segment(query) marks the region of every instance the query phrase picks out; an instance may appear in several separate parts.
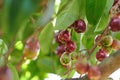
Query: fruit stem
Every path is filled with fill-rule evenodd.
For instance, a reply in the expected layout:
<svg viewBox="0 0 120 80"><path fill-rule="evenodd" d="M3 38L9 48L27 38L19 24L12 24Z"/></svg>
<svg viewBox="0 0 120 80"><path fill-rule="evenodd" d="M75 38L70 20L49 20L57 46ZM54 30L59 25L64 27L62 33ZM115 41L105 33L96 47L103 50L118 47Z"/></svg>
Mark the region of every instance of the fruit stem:
<svg viewBox="0 0 120 80"><path fill-rule="evenodd" d="M5 59L5 64L9 63L8 62L8 58L10 54L11 54L14 49L14 45L16 41L16 35L15 35L12 40L8 50L6 54L4 55Z"/></svg>
<svg viewBox="0 0 120 80"><path fill-rule="evenodd" d="M91 49L88 50L89 58L90 56L93 52L101 40L102 37L108 34L109 26L107 26L102 33L98 39L99 41L96 42Z"/></svg>

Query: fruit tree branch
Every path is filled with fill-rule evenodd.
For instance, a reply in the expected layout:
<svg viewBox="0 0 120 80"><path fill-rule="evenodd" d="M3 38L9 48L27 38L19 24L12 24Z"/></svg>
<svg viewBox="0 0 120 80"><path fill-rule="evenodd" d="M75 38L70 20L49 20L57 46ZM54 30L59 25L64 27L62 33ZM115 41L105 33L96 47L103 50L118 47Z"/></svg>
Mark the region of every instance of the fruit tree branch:
<svg viewBox="0 0 120 80"><path fill-rule="evenodd" d="M119 62L120 58L120 48L118 51L111 55L107 58L105 59L98 65L100 69L101 73L101 78L98 80L106 80L110 74L111 74L119 68L120 68L120 60ZM86 74L85 76L84 76L81 78L72 78L62 79L65 80L89 80Z"/></svg>

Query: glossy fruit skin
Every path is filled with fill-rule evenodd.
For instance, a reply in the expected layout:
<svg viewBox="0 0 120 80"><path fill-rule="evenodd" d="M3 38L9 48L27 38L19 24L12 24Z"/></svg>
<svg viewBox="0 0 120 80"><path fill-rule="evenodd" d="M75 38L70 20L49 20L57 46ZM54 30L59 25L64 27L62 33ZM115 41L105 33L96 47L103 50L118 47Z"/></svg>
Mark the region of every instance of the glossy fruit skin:
<svg viewBox="0 0 120 80"><path fill-rule="evenodd" d="M80 60L75 64L75 70L80 74L84 74L88 71L89 67L88 63L85 63Z"/></svg>
<svg viewBox="0 0 120 80"><path fill-rule="evenodd" d="M65 44L66 42L70 40L71 36L68 30L64 30L60 31L58 35L58 39L61 43Z"/></svg>
<svg viewBox="0 0 120 80"><path fill-rule="evenodd" d="M99 80L101 76L101 72L98 66L90 66L88 72L88 76L90 80Z"/></svg>
<svg viewBox="0 0 120 80"><path fill-rule="evenodd" d="M117 17L113 17L115 18L111 19L109 26L110 30L114 32L116 32L120 31L120 20L119 16Z"/></svg>
<svg viewBox="0 0 120 80"><path fill-rule="evenodd" d="M107 53L102 49L101 49L97 52L96 57L98 61L102 61L103 59L107 57Z"/></svg>
<svg viewBox="0 0 120 80"><path fill-rule="evenodd" d="M56 50L56 53L60 58L61 56L65 51L65 45L59 45Z"/></svg>
<svg viewBox="0 0 120 80"><path fill-rule="evenodd" d="M114 40L113 41L113 42L111 46L113 50L117 50L120 49L120 41L116 39Z"/></svg>
<svg viewBox="0 0 120 80"><path fill-rule="evenodd" d="M4 67L0 67L0 80L13 80L13 76L11 70L6 66L2 66Z"/></svg>
<svg viewBox="0 0 120 80"><path fill-rule="evenodd" d="M31 36L33 37L29 37L26 42L25 47L23 52L24 58L29 59L33 59L33 60L37 58L40 50L40 44L38 38L35 36Z"/></svg>
<svg viewBox="0 0 120 80"><path fill-rule="evenodd" d="M76 48L76 45L74 41L71 40L69 41L65 44L65 51L69 53L74 52Z"/></svg>
<svg viewBox="0 0 120 80"><path fill-rule="evenodd" d="M84 20L80 19L78 20L76 20L74 24L75 24L75 28L74 26L76 32L78 33L82 33L85 32L86 28L86 24Z"/></svg>
<svg viewBox="0 0 120 80"><path fill-rule="evenodd" d="M113 6L117 3L118 3L119 0L114 0Z"/></svg>

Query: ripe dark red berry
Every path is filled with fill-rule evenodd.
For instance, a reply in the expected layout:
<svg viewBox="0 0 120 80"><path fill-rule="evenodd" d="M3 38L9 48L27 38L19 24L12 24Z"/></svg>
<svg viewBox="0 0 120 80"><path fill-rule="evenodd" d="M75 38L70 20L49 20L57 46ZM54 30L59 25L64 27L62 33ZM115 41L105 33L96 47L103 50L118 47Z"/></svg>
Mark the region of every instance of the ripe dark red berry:
<svg viewBox="0 0 120 80"><path fill-rule="evenodd" d="M63 30L59 32L58 35L58 40L62 43L64 44L65 43L70 40L71 36L68 30Z"/></svg>
<svg viewBox="0 0 120 80"><path fill-rule="evenodd" d="M33 37L28 38L25 45L24 52L23 53L25 58L30 59L36 59L38 56L40 50L40 46L38 38L35 36L31 36Z"/></svg>
<svg viewBox="0 0 120 80"><path fill-rule="evenodd" d="M98 66L90 66L88 72L88 76L90 80L99 80L101 76L101 72Z"/></svg>
<svg viewBox="0 0 120 80"><path fill-rule="evenodd" d="M69 41L65 44L65 51L69 53L74 52L76 48L76 45L74 41L71 40Z"/></svg>
<svg viewBox="0 0 120 80"><path fill-rule="evenodd" d="M109 26L110 30L114 32L116 32L120 31L120 20L119 16L117 17L113 17L115 18L111 19Z"/></svg>
<svg viewBox="0 0 120 80"><path fill-rule="evenodd" d="M101 49L97 52L96 57L98 61L102 61L103 59L107 57L107 53L103 50Z"/></svg>
<svg viewBox="0 0 120 80"><path fill-rule="evenodd" d="M13 80L13 76L11 70L6 66L2 67L0 67L0 80Z"/></svg>
<svg viewBox="0 0 120 80"><path fill-rule="evenodd" d="M78 20L76 20L75 23L75 30L77 33L81 33L85 32L86 28L86 22L85 24L84 20L80 19Z"/></svg>
<svg viewBox="0 0 120 80"><path fill-rule="evenodd" d="M113 6L117 3L118 3L119 0L114 0Z"/></svg>
<svg viewBox="0 0 120 80"><path fill-rule="evenodd" d="M84 74L88 71L89 67L88 63L85 62L85 63L81 60L79 60L75 65L75 70L80 74Z"/></svg>
<svg viewBox="0 0 120 80"><path fill-rule="evenodd" d="M59 45L56 50L56 53L60 58L61 56L65 51L65 45Z"/></svg>

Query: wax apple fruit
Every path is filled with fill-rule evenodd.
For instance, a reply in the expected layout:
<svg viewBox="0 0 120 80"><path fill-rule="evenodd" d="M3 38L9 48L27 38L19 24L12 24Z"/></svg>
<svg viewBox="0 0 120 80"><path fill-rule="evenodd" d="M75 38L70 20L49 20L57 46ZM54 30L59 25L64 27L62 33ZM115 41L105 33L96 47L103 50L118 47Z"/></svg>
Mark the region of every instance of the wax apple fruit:
<svg viewBox="0 0 120 80"><path fill-rule="evenodd" d="M35 36L31 36L33 37L29 37L26 42L23 54L24 56L24 58L31 59L36 59L38 56L40 49L40 44L38 38Z"/></svg>
<svg viewBox="0 0 120 80"><path fill-rule="evenodd" d="M63 30L59 32L58 36L58 40L62 43L64 44L65 43L70 40L71 36L68 30Z"/></svg>
<svg viewBox="0 0 120 80"><path fill-rule="evenodd" d="M110 22L109 27L111 31L116 32L120 31L120 17L118 16L113 18L112 18Z"/></svg>
<svg viewBox="0 0 120 80"><path fill-rule="evenodd" d="M65 52L61 55L60 60L61 64L66 67L67 65L68 67L71 63L71 60L69 54L66 52Z"/></svg>
<svg viewBox="0 0 120 80"><path fill-rule="evenodd" d="M79 60L75 65L75 70L80 74L84 74L88 71L89 67L88 63L86 62L82 62L82 60Z"/></svg>
<svg viewBox="0 0 120 80"><path fill-rule="evenodd" d="M56 50L56 53L60 58L61 56L65 51L65 45L59 45Z"/></svg>
<svg viewBox="0 0 120 80"><path fill-rule="evenodd" d="M78 20L76 20L74 24L75 24L75 28L74 26L76 32L78 33L82 33L85 32L86 28L86 24L84 20L80 19Z"/></svg>
<svg viewBox="0 0 120 80"><path fill-rule="evenodd" d="M65 51L70 53L75 51L76 47L76 45L74 41L71 40L67 42L65 46Z"/></svg>
<svg viewBox="0 0 120 80"><path fill-rule="evenodd" d="M99 80L101 76L101 72L98 66L90 66L88 72L88 76L90 80Z"/></svg>
<svg viewBox="0 0 120 80"><path fill-rule="evenodd" d="M103 50L101 49L97 52L96 57L98 61L102 61L103 59L107 57L107 53Z"/></svg>
<svg viewBox="0 0 120 80"><path fill-rule="evenodd" d="M116 39L114 39L111 47L112 47L113 50L117 50L120 49L120 41Z"/></svg>

